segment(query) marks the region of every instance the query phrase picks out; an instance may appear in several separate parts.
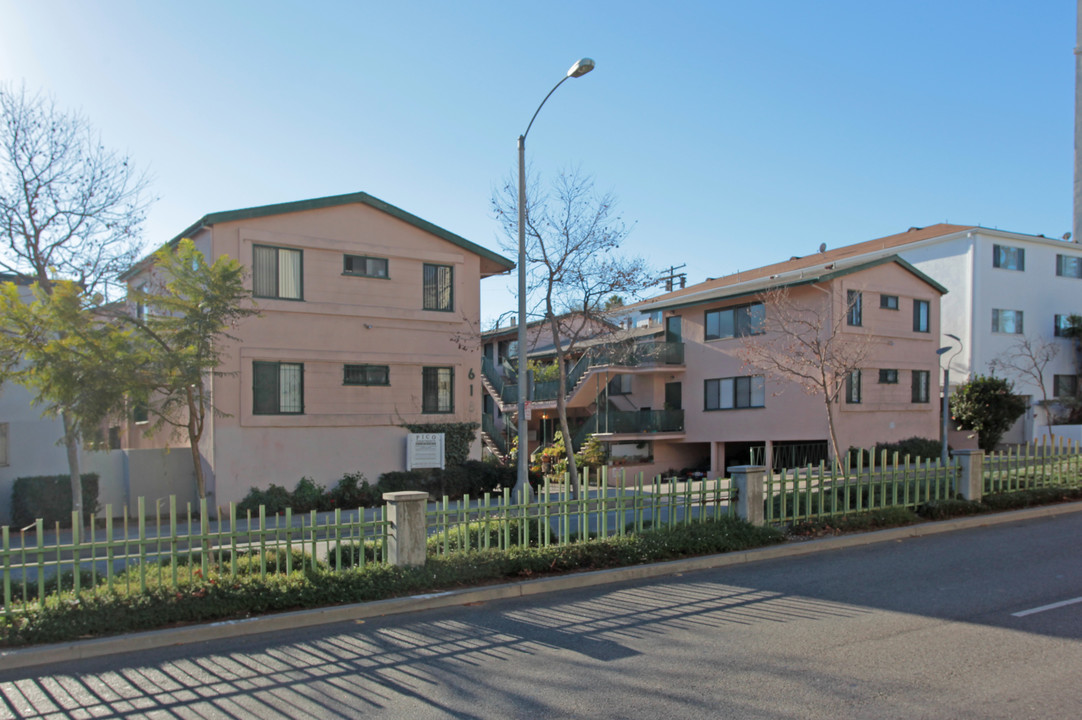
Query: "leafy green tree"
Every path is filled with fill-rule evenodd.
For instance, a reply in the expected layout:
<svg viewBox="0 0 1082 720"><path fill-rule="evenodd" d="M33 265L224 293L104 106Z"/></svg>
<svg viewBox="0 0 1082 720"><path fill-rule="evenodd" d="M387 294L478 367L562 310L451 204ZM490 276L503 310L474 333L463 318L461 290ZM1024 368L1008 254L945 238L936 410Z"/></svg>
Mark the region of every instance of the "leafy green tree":
<svg viewBox="0 0 1082 720"><path fill-rule="evenodd" d="M30 296L22 297L18 286L11 282L0 284L0 359L2 363L1 379L25 385L34 395L34 404L43 407L43 415L62 418L63 434L61 440L67 448L69 467L78 470L78 441L97 433L105 419L122 408L137 364L130 333L105 321L93 301L79 285L70 281L55 281L48 292L37 284L30 286ZM78 475L72 485L73 510L83 517L82 483Z"/></svg>
<svg viewBox="0 0 1082 720"><path fill-rule="evenodd" d="M139 236L151 199L147 180L130 158L107 149L84 116L58 108L49 96L29 94L25 89L0 85L0 268L26 284L36 283L38 297L51 295L57 282L72 281L81 293L71 289L67 298L55 308L40 307L39 320L59 323L61 314L73 312L76 305L85 311L100 298L108 301L118 273L129 266L140 250ZM81 428L90 428L92 419L82 418L62 399L74 395L58 383L42 379L34 389L40 401L62 420L75 510L83 512L77 441ZM36 349L30 343L18 348L18 336L4 339L15 355L40 354L51 339L35 335ZM78 395L88 399L95 389L90 386ZM42 378L53 371L41 369Z"/></svg>
<svg viewBox="0 0 1082 720"><path fill-rule="evenodd" d="M226 374L219 370L223 341L235 339L229 332L241 319L259 313L255 308L244 303L251 295L243 286L243 266L236 260L223 255L210 265L191 240L183 239L174 247L166 247L155 254L150 281L130 292L130 299L138 311L121 316L134 329L142 357L141 368L133 394L134 399L143 403L154 420L148 426L148 434L167 426L188 439L193 460L199 497L206 497L206 486L199 448L208 412L224 416L214 405L208 378Z"/></svg>
<svg viewBox="0 0 1082 720"><path fill-rule="evenodd" d="M952 416L960 429L977 431L979 448L989 453L995 449L1003 435L1026 410L1026 401L1013 393L1013 385L1009 380L992 376L977 375L954 391L950 397L950 408Z"/></svg>

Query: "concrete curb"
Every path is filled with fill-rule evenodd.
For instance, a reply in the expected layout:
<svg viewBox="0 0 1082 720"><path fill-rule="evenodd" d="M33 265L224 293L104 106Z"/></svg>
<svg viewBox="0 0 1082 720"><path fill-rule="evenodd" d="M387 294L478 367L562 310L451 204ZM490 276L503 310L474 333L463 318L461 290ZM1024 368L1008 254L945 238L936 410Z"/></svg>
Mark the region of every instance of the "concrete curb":
<svg viewBox="0 0 1082 720"><path fill-rule="evenodd" d="M584 572L526 581L404 597L366 603L300 611L81 641L40 646L0 652L0 671L4 671L82 659L265 633L483 602L543 594L782 558L797 557L814 553L932 535L959 530L1033 520L1082 511L1082 502L1037 507L1002 513L966 517L870 532L789 543L750 550L598 571Z"/></svg>

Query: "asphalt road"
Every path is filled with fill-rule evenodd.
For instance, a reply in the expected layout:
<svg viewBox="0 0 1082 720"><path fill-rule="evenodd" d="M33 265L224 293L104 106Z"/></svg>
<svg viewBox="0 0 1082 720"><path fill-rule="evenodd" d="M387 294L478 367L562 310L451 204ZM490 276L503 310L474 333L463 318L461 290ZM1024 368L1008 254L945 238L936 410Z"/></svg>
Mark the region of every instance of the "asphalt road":
<svg viewBox="0 0 1082 720"><path fill-rule="evenodd" d="M1082 714L1082 512L1054 517L583 590L199 644L0 674L0 717L306 718L310 717L467 718L1075 718Z"/></svg>

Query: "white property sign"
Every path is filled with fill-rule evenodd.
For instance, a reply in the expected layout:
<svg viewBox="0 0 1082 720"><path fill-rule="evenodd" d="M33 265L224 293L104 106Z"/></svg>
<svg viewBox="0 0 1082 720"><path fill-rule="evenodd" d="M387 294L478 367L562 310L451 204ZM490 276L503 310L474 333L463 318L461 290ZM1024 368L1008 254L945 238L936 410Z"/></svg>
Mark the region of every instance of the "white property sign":
<svg viewBox="0 0 1082 720"><path fill-rule="evenodd" d="M445 468L445 435L441 433L410 433L407 437L407 452L406 465L408 471L417 468Z"/></svg>

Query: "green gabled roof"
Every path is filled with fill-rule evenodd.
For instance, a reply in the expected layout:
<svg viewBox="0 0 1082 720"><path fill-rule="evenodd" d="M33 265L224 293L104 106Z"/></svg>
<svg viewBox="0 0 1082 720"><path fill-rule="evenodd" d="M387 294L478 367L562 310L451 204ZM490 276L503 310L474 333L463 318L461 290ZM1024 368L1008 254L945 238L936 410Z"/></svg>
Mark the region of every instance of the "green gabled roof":
<svg viewBox="0 0 1082 720"><path fill-rule="evenodd" d="M785 277L774 276L768 277L760 277L744 281L733 286L722 286L710 289L699 294L691 294L674 298L669 301L660 300L655 302L647 299L631 307L643 306L648 309L679 309L724 300L738 299L745 297L759 295L768 290L780 287L793 287L827 281L886 264L895 263L927 284L942 295L950 292L947 288L898 255L890 255L865 262L846 265L841 262L831 263L818 270L814 267L803 268L785 273Z"/></svg>
<svg viewBox="0 0 1082 720"><path fill-rule="evenodd" d="M358 203L374 208L493 262L509 270L515 267L515 262L434 224L363 192L352 193L213 213L207 214L184 230L168 242L166 246L175 246L182 238L190 238L194 233L216 224L339 206ZM123 281L134 274L150 258L143 258L119 277Z"/></svg>

